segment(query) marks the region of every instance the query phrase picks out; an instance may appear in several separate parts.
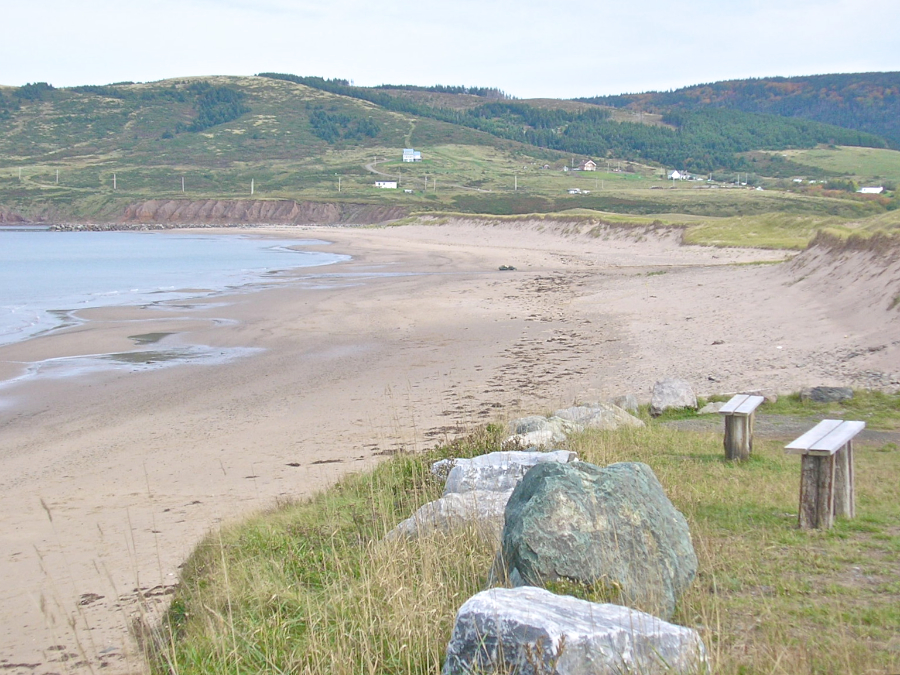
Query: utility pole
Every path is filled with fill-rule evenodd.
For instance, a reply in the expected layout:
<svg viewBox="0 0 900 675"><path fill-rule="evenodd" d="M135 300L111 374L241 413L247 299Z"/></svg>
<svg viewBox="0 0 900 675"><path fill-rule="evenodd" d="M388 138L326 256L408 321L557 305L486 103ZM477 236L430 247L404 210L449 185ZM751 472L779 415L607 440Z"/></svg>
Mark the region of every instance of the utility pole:
<svg viewBox="0 0 900 675"><path fill-rule="evenodd" d="M185 191L185 179L183 175L181 178L181 190L183 194Z"/></svg>
<svg viewBox="0 0 900 675"><path fill-rule="evenodd" d="M117 185L116 174L114 171L113 178L113 187L114 191L117 190Z"/></svg>
<svg viewBox="0 0 900 675"><path fill-rule="evenodd" d="M338 176L338 186L339 194L341 191L341 176Z"/></svg>
<svg viewBox="0 0 900 675"><path fill-rule="evenodd" d="M22 173L21 166L18 170L18 178L21 183L22 177Z"/></svg>
<svg viewBox="0 0 900 675"><path fill-rule="evenodd" d="M517 191L517 174L515 174L514 177L514 191Z"/></svg>
<svg viewBox="0 0 900 675"><path fill-rule="evenodd" d="M60 183L59 182L59 169L56 169L56 184Z"/></svg>
<svg viewBox="0 0 900 675"><path fill-rule="evenodd" d="M254 179L251 179L251 196L253 196L255 191L255 183Z"/></svg>

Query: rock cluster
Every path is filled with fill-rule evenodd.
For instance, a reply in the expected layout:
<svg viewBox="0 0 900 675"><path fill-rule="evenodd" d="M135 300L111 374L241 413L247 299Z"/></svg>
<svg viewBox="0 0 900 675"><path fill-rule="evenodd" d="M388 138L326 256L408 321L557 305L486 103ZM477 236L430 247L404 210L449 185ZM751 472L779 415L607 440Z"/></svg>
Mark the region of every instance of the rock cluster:
<svg viewBox="0 0 900 675"><path fill-rule="evenodd" d="M672 505L649 466L639 463L620 463L602 467L578 461L573 451L499 451L478 457L443 460L432 465L432 473L445 482L443 496L421 508L389 533L387 539L410 538L434 531L446 531L462 525L472 527L499 548L490 579L511 584L515 588L493 588L473 596L459 609L442 674L467 675L482 672L513 672L525 675L582 675L614 673L697 673L707 671L705 648L696 631L667 623L679 598L696 575L697 561L685 519ZM517 420L510 425L515 445L535 447L563 441L568 434L588 428L607 429L644 424L616 405L595 404L566 408L549 417L533 416ZM611 602L597 603L551 592L573 592Z"/></svg>
<svg viewBox="0 0 900 675"><path fill-rule="evenodd" d="M525 448L536 447L547 447L564 442L568 435L590 429L612 430L623 427L642 427L644 423L619 406L607 403L596 403L557 410L551 417L530 416L514 420L510 426L511 436L505 440L504 446ZM623 403L630 404L626 399Z"/></svg>
<svg viewBox="0 0 900 675"><path fill-rule="evenodd" d="M434 531L447 531L459 527L472 526L487 540L498 543L503 524L506 504L515 487L530 468L539 463L554 462L570 462L576 459L576 454L569 451L539 452L507 451L491 453L469 459L443 460L432 465L432 473L440 477L446 476L445 488L441 498L423 505L410 517L400 523L388 534L388 538L406 537L411 538Z"/></svg>

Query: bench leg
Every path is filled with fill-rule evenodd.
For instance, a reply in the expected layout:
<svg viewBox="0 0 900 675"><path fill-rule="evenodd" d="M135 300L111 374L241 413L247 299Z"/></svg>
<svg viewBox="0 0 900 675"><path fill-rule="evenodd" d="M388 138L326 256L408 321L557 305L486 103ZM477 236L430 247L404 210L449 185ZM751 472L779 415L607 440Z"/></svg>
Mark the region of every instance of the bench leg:
<svg viewBox="0 0 900 675"><path fill-rule="evenodd" d="M800 501L799 516L799 528L804 529L828 529L833 526L834 518L835 455L825 456L803 455L801 467Z"/></svg>
<svg viewBox="0 0 900 675"><path fill-rule="evenodd" d="M851 440L835 454L834 516L853 519L855 516L855 500L853 454L852 441Z"/></svg>
<svg viewBox="0 0 900 675"><path fill-rule="evenodd" d="M725 427L724 446L726 459L742 461L749 459L752 449L753 414L748 416L738 415L725 415Z"/></svg>

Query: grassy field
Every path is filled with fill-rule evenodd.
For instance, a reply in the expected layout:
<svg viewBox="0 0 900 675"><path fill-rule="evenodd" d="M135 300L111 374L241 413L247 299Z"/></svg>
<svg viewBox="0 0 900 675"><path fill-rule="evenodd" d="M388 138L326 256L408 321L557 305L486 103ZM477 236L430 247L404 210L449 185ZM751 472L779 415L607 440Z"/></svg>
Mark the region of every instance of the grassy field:
<svg viewBox="0 0 900 675"><path fill-rule="evenodd" d="M895 184L900 183L900 151L884 149L838 146L799 150L787 150L778 152L790 160L799 164L818 168L855 179L862 184L882 185L885 180Z"/></svg>
<svg viewBox="0 0 900 675"><path fill-rule="evenodd" d="M503 433L493 425L462 440L422 454L396 456L369 473L351 476L308 502L287 504L210 536L191 556L166 621L143 635L156 673L439 673L457 607L483 587L494 552L471 532L426 537L414 542L385 542L382 535L419 505L440 495L441 485L428 472L429 463L444 456L469 456L498 449ZM839 521L831 531L801 531L796 528L799 458L783 454L783 442L757 442L750 462L738 465L724 461L720 434L681 432L649 419L647 428L585 433L568 442L583 460L603 465L618 461L644 461L652 467L673 502L688 518L700 563L699 575L680 603L674 621L700 630L710 653L712 672L729 675L858 673L887 674L900 672L900 506L897 497L900 451L889 445L859 448L857 460L858 517ZM862 395L853 414L872 414L884 427L900 427L900 398ZM771 410L797 413L800 403L787 399Z"/></svg>

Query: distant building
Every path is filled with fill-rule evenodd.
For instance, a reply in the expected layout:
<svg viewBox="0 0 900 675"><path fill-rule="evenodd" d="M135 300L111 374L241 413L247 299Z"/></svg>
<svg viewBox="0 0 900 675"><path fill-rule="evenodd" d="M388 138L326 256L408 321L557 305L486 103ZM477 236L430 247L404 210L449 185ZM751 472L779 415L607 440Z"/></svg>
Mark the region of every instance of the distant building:
<svg viewBox="0 0 900 675"><path fill-rule="evenodd" d="M375 181L375 188L390 189L397 189L398 185L397 181Z"/></svg>
<svg viewBox="0 0 900 675"><path fill-rule="evenodd" d="M574 195L578 194L582 194L582 190L578 188L572 188L568 190L568 194Z"/></svg>
<svg viewBox="0 0 900 675"><path fill-rule="evenodd" d="M863 194L881 194L884 190L884 188L880 186L876 187L862 187L856 192Z"/></svg>
<svg viewBox="0 0 900 675"><path fill-rule="evenodd" d="M422 162L421 152L410 148L407 149L403 149L402 162Z"/></svg>
<svg viewBox="0 0 900 675"><path fill-rule="evenodd" d="M676 170L668 172L667 179L672 180L684 180L685 176L686 175Z"/></svg>
<svg viewBox="0 0 900 675"><path fill-rule="evenodd" d="M595 162L591 160L587 160L582 162L579 168L582 171L596 171L597 166Z"/></svg>

